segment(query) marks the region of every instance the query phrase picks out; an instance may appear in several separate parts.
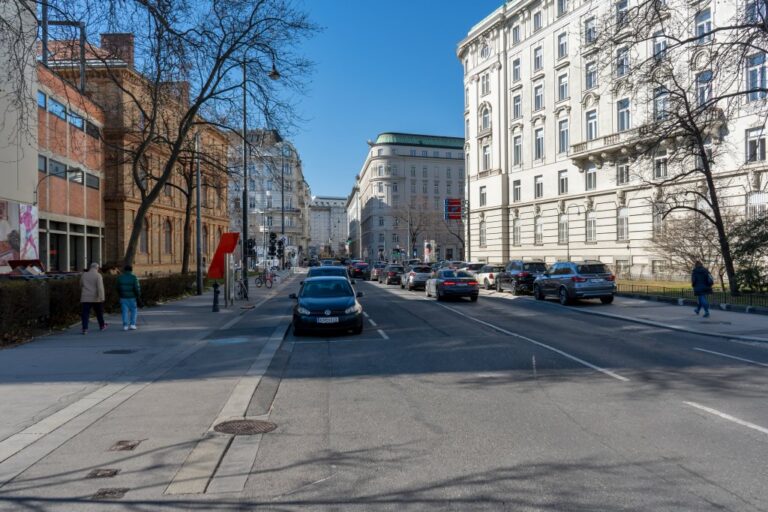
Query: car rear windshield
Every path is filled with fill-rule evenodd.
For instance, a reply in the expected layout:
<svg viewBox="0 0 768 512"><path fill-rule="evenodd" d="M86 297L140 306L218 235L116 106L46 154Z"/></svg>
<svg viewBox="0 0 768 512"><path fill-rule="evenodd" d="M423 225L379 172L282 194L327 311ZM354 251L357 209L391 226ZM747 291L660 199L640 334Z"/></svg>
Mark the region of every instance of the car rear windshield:
<svg viewBox="0 0 768 512"><path fill-rule="evenodd" d="M431 273L431 268L429 267L424 266L420 267L413 267L412 270L413 272L418 273Z"/></svg>
<svg viewBox="0 0 768 512"><path fill-rule="evenodd" d="M477 264L468 264L466 268L470 270L478 270L482 269L485 265L481 263Z"/></svg>
<svg viewBox="0 0 768 512"><path fill-rule="evenodd" d="M308 277L325 276L339 276L346 277L346 269L339 267L327 266L325 267L315 267L309 270Z"/></svg>
<svg viewBox="0 0 768 512"><path fill-rule="evenodd" d="M398 272L402 272L404 271L404 267L400 266L391 266L387 269L390 271Z"/></svg>
<svg viewBox="0 0 768 512"><path fill-rule="evenodd" d="M355 267L360 268L364 268L368 267L368 264L366 263L357 263L356 262Z"/></svg>
<svg viewBox="0 0 768 512"><path fill-rule="evenodd" d="M467 272L461 271L448 270L441 272L441 277L446 278L472 278L473 276Z"/></svg>
<svg viewBox="0 0 768 512"><path fill-rule="evenodd" d="M502 266L493 266L495 267L491 267L486 271L495 273L504 271L504 267Z"/></svg>
<svg viewBox="0 0 768 512"><path fill-rule="evenodd" d="M302 286L301 297L314 298L324 298L339 297L354 296L353 292L350 286L346 281L340 280L321 280L317 281L308 281Z"/></svg>
<svg viewBox="0 0 768 512"><path fill-rule="evenodd" d="M541 262L533 262L531 263L524 263L523 268L523 270L537 272L545 272L546 270L546 264Z"/></svg>
<svg viewBox="0 0 768 512"><path fill-rule="evenodd" d="M581 274L594 274L609 273L607 266L603 264L583 264L578 266L578 272Z"/></svg>
<svg viewBox="0 0 768 512"><path fill-rule="evenodd" d="M378 263L374 265L374 268L383 268L387 265L382 263Z"/></svg>

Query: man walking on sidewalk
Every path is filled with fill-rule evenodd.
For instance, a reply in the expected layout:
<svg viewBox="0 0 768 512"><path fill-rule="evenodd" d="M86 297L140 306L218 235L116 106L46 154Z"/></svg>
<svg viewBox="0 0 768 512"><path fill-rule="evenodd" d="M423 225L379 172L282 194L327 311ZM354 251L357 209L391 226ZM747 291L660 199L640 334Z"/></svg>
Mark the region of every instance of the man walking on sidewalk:
<svg viewBox="0 0 768 512"><path fill-rule="evenodd" d="M100 329L104 330L107 326L104 320L103 313L103 304L105 300L105 294L102 276L99 271L99 264L94 262L90 266L88 271L83 273L80 278L81 298L81 307L82 333L85 335L88 331L90 312L91 308L94 309Z"/></svg>
<svg viewBox="0 0 768 512"><path fill-rule="evenodd" d="M123 271L117 279L117 284L122 316L123 328L124 331L137 329L136 325L137 313L137 301L140 300L140 287L138 279L132 272L132 266L126 265Z"/></svg>
<svg viewBox="0 0 768 512"><path fill-rule="evenodd" d="M713 292L712 287L714 283L714 279L709 272L700 261L696 261L691 276L691 282L695 296L697 297L698 303L694 311L697 316L702 308L704 311L704 318L709 317L709 305L707 296Z"/></svg>

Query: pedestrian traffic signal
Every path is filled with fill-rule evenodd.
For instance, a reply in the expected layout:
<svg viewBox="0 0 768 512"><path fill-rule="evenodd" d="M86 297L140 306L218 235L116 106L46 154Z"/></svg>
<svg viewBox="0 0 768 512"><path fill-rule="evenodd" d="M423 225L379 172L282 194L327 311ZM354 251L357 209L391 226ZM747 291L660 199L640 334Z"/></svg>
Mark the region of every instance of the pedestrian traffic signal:
<svg viewBox="0 0 768 512"><path fill-rule="evenodd" d="M272 232L270 232L269 237L269 248L268 253L270 257L275 257L276 253L276 233Z"/></svg>
<svg viewBox="0 0 768 512"><path fill-rule="evenodd" d="M255 239L248 239L246 244L247 248L247 253L250 257L255 255L255 251L256 243Z"/></svg>
<svg viewBox="0 0 768 512"><path fill-rule="evenodd" d="M282 239L281 239L277 241L277 257L279 258L283 258L284 254L284 243Z"/></svg>

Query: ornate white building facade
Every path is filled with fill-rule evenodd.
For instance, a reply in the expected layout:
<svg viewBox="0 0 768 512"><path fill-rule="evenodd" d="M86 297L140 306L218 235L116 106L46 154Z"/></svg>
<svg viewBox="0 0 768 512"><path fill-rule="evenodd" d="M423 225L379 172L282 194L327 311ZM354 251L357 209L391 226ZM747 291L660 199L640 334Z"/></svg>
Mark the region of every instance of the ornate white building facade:
<svg viewBox="0 0 768 512"><path fill-rule="evenodd" d="M345 254L348 231L348 226L346 206L347 197L314 196L310 204L310 233L309 252L310 256L326 253L336 256Z"/></svg>
<svg viewBox="0 0 768 512"><path fill-rule="evenodd" d="M665 158L650 161L651 169L643 169L633 150L633 141L652 125L653 105L625 93L615 79L625 63L622 54L617 54L616 66L607 65L595 40L601 21L607 16L621 16L633 1L539 0L515 0L504 4L470 30L467 37L458 44L457 55L464 68L466 162L471 213L467 229L471 259L499 263L518 258L541 258L547 261L597 259L612 265L617 273L641 276L663 275L666 263L653 244L654 231L663 221L654 210L654 196L659 192L648 180L636 178L644 171L667 173ZM745 111L727 121L727 136L713 139L721 151L715 171L729 180L720 183L727 208L747 215L767 208L764 120ZM669 1L667 7L690 17L692 30L706 29L731 19L747 2L735 0L720 2ZM661 42L655 40L631 49L631 60L641 61L655 55ZM765 56L756 57L757 70L745 70L745 81L751 76L765 77Z"/></svg>
<svg viewBox="0 0 768 512"><path fill-rule="evenodd" d="M369 142L369 150L347 202L351 257L371 260L404 260L412 257L423 258L425 244L429 242L432 259L455 259L463 256L463 224L459 221L447 221L443 219L445 198L464 199L465 179L463 151L464 138L396 133L381 133L374 142Z"/></svg>

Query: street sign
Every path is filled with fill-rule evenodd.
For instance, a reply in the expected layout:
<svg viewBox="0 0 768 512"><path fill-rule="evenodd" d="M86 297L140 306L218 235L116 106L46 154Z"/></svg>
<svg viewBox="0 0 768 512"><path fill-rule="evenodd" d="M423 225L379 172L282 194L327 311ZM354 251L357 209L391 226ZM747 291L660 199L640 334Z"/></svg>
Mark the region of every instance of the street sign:
<svg viewBox="0 0 768 512"><path fill-rule="evenodd" d="M445 220L461 220L462 218L463 203L462 199L458 198L446 198L444 204L444 216Z"/></svg>

